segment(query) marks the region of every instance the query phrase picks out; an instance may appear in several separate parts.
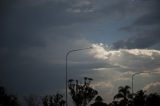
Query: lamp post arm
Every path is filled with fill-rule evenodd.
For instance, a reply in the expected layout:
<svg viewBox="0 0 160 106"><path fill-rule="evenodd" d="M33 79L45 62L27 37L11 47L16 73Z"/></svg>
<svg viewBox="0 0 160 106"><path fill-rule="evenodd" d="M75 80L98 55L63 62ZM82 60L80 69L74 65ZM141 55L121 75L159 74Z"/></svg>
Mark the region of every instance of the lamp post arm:
<svg viewBox="0 0 160 106"><path fill-rule="evenodd" d="M69 50L66 54L66 58L70 53L83 50L88 49L93 49L93 47L88 47L88 48L77 49Z"/></svg>
<svg viewBox="0 0 160 106"><path fill-rule="evenodd" d="M89 47L87 48L77 49L69 50L66 54L66 106L68 106L68 95L67 90L68 92L68 57L70 53L79 51L89 49L93 49L93 47Z"/></svg>
<svg viewBox="0 0 160 106"><path fill-rule="evenodd" d="M134 76L138 75L136 74L147 73L152 73L150 72L138 72L133 74L132 75L132 95L134 92L133 88L134 90L133 85Z"/></svg>

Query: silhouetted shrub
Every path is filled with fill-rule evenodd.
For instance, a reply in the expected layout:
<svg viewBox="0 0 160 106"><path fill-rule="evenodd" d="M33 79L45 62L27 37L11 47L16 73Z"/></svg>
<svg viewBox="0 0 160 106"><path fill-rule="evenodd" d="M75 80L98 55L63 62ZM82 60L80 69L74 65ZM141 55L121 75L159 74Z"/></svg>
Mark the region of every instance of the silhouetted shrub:
<svg viewBox="0 0 160 106"><path fill-rule="evenodd" d="M0 87L0 106L19 106L18 100L16 96L12 95L10 95L6 94L4 87Z"/></svg>
<svg viewBox="0 0 160 106"><path fill-rule="evenodd" d="M97 91L90 87L90 84L93 79L92 78L84 77L84 83L82 84L79 83L77 79L74 83L74 81L75 80L71 79L68 81L68 85L70 92L70 93L72 97L72 99L76 106L86 106L98 93Z"/></svg>
<svg viewBox="0 0 160 106"><path fill-rule="evenodd" d="M62 95L58 93L55 95L48 95L42 98L43 106L64 106L65 102L63 99L63 95Z"/></svg>

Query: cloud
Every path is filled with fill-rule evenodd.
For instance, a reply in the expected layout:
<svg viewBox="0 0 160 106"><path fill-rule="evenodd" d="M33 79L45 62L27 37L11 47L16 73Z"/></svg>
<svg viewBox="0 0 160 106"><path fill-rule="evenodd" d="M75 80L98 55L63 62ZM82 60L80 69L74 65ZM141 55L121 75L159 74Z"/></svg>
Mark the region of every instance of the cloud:
<svg viewBox="0 0 160 106"><path fill-rule="evenodd" d="M23 1L7 2L6 1L6 6L2 9L5 14L2 14L3 18L3 20L1 20L3 27L2 37L1 41L3 46L8 46L24 48L30 46L46 46L44 41L43 41L47 36L48 38L47 34L42 35L40 36L39 34L48 29L52 30L52 35L56 40L57 36L64 36L64 32L66 37L67 36L71 38L72 36L78 34L70 34L68 33L68 29L64 30L65 28L70 27L70 32L72 32L71 29L76 26L73 25L78 23L80 24L97 20L102 18L100 17L103 17L108 18L110 16L114 16L114 14L123 14L123 13L127 14L132 12L129 11L133 11L134 7L131 6L133 2L129 1L122 0L117 2L118 1L111 1L101 0L101 2L92 0L68 0L70 1L64 0L31 0L27 1L21 0ZM75 13L75 12L79 12L80 14ZM132 9L128 8L132 7Z"/></svg>
<svg viewBox="0 0 160 106"><path fill-rule="evenodd" d="M107 48L106 50L103 44L93 44L94 49L90 52L95 58L103 60L107 60L106 61L107 64L111 64L113 66L119 66L120 68L133 70L136 71L153 70L159 67L160 55L160 51L156 50L142 49L122 49L114 50Z"/></svg>
<svg viewBox="0 0 160 106"><path fill-rule="evenodd" d="M159 93L160 93L160 82L158 81L154 82L153 82L146 85L146 86L142 89L148 93L156 93L154 92Z"/></svg>
<svg viewBox="0 0 160 106"><path fill-rule="evenodd" d="M87 13L94 12L93 3L93 1L91 0L80 0L82 1L76 0L71 0L71 4L72 3L70 7L68 9L67 7L67 12L72 13L82 13L80 14Z"/></svg>
<svg viewBox="0 0 160 106"><path fill-rule="evenodd" d="M105 82L101 81L103 82L98 82L91 85L91 87L92 85L94 89L112 89L113 87L112 83L110 82Z"/></svg>
<svg viewBox="0 0 160 106"><path fill-rule="evenodd" d="M154 25L158 25L160 22L160 15L158 14L160 7L159 8L160 1L156 0L154 0L150 1L142 2L145 3L145 8L147 12L146 12L139 17L137 19L132 25L133 27L140 26L147 26L148 25L149 26Z"/></svg>
<svg viewBox="0 0 160 106"><path fill-rule="evenodd" d="M127 72L121 73L119 77L115 78L114 81L119 81L117 80L121 81L125 81L130 80L132 76L134 73L135 72L129 71Z"/></svg>
<svg viewBox="0 0 160 106"><path fill-rule="evenodd" d="M32 0L28 1L18 1L20 0L12 2L6 2L5 0L6 5L1 10L3 14L0 13L1 17L0 18L0 23L2 23L0 26L2 29L0 32L0 48L0 59L1 57L0 64L1 62L0 69L0 81L5 87L14 91L19 95L24 95L33 93L37 93L38 95L51 90L52 89L59 89L64 88L64 80L65 72L64 74L65 66L65 56L68 50L75 48L79 48L88 47L90 44L90 42L80 35L80 33L76 30L77 26L72 24L80 21L81 19L66 11L69 5L68 3L64 3L65 1L58 2L58 0L40 0L43 2L34 1ZM75 60L82 59L83 55L77 55ZM71 61L75 57L69 57ZM86 55L86 59L90 57ZM89 67L84 65L87 69ZM25 2L29 2L26 5ZM77 70L74 67L73 70Z"/></svg>
<svg viewBox="0 0 160 106"><path fill-rule="evenodd" d="M117 41L113 44L113 48L117 49L122 48L131 49L140 48L138 49L149 48L153 48L151 47L157 44L159 44L160 40L159 41L160 37L159 35L160 33L158 29L156 29L152 31L150 31L150 28L147 32L146 30L143 32L141 32L135 36L131 37L129 37L129 38L125 40L121 40Z"/></svg>
<svg viewBox="0 0 160 106"><path fill-rule="evenodd" d="M141 14L135 16L137 16L133 21L132 23L128 25L121 28L119 29L122 31L128 32L133 36L131 36L124 40L120 40L116 41L113 45L113 47L117 49L122 48L132 49L139 48L139 49L146 48L154 48L159 49L160 35L159 37L160 32L159 30L160 26L160 22L159 7L160 1L156 0L151 0L143 1L141 0L139 3L139 4L140 5L136 4L138 6L137 9L140 12L136 12L139 13L141 12ZM137 1L138 4L138 2L138 0Z"/></svg>

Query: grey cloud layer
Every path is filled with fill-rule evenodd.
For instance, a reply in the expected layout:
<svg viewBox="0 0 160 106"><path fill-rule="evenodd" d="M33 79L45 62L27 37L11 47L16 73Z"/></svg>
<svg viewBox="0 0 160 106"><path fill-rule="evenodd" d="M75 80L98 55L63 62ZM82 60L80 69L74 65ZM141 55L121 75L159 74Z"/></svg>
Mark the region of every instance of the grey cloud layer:
<svg viewBox="0 0 160 106"><path fill-rule="evenodd" d="M0 71L0 83L7 88L15 91L19 95L25 95L31 93L43 93L49 91L53 89L56 90L64 88L64 66L65 54L68 49L72 48L88 46L90 43L78 34L74 28L70 25L80 20L77 16L67 13L66 9L69 4L61 2L53 1L37 3L33 1L27 1L31 3L26 5L26 4L20 1L16 1L10 2L4 0L2 4L5 4L5 6L1 7L1 16L2 16L0 21L2 29L0 32L1 33L0 38L0 59L1 57L0 64L1 62Z"/></svg>
<svg viewBox="0 0 160 106"><path fill-rule="evenodd" d="M151 48L155 46L155 45L159 45L160 39L160 30L159 32L160 26L160 22L159 7L160 1L156 0L147 0L140 3L145 3L142 5L139 5L142 7L137 7L137 10L138 8L140 13L141 11L141 15L137 17L137 19L130 25L122 28L122 30L129 32L130 32L135 36L129 37L129 38L125 40L121 40L114 43L113 47L116 48ZM157 49L159 49L158 47Z"/></svg>

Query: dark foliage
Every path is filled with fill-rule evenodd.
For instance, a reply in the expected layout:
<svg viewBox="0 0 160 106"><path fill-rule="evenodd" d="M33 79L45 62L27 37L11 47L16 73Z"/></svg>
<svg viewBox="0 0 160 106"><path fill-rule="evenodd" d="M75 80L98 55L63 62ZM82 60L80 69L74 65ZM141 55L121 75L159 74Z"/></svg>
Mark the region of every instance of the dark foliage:
<svg viewBox="0 0 160 106"><path fill-rule="evenodd" d="M68 85L70 92L70 93L72 97L72 99L76 106L86 106L98 93L97 91L90 87L90 84L93 79L91 78L84 77L84 84L80 84L77 79L74 83L74 81L75 80L71 79L68 81Z"/></svg>
<svg viewBox="0 0 160 106"><path fill-rule="evenodd" d="M151 94L149 94L146 99L146 106L160 106L160 95L159 95L155 93Z"/></svg>
<svg viewBox="0 0 160 106"><path fill-rule="evenodd" d="M6 94L4 87L0 87L0 106L19 106L18 100L16 96L12 95L10 95Z"/></svg>
<svg viewBox="0 0 160 106"><path fill-rule="evenodd" d="M154 93L146 95L144 91L142 90L138 91L134 94L131 94L129 90L131 88L128 86L124 86L126 87L119 87L118 94L117 93L114 97L114 101L109 104L109 106L160 106L160 95L156 93Z"/></svg>
<svg viewBox="0 0 160 106"><path fill-rule="evenodd" d="M119 87L118 92L114 97L112 102L107 105L106 103L103 103L103 99L99 96L96 97L95 101L96 102L90 105L92 106L160 106L160 95L156 93L147 94L142 90L135 92L137 93L131 94L130 91L130 87L128 86L121 87L123 86ZM93 79L85 77L84 79L84 83L82 84L79 83L78 80L74 81L75 80L71 79L68 81L68 86L70 90L70 93L72 97L72 99L75 104L75 106L87 106L87 105L98 93L97 91L90 87L90 84ZM12 95L8 95L5 90L4 87L0 87L0 106L20 106L18 102L18 100L16 96ZM42 100L43 106L63 106L65 105L65 101L63 99L63 95L58 93L55 95L47 95L42 98ZM25 99L27 106L40 106L40 102L39 99L38 99L33 96L30 96L26 98Z"/></svg>
<svg viewBox="0 0 160 106"><path fill-rule="evenodd" d="M95 103L94 103L89 106L109 106L105 103L103 103L103 100L101 96L97 96L95 100Z"/></svg>
<svg viewBox="0 0 160 106"><path fill-rule="evenodd" d="M129 86L125 86L125 87L120 86L118 92L119 93L114 96L114 100L118 100L119 102L118 101L119 106L127 106L133 103L131 102L132 100L132 96L130 92L130 87Z"/></svg>
<svg viewBox="0 0 160 106"><path fill-rule="evenodd" d="M55 95L48 95L42 98L43 106L64 106L65 102L63 99L63 95L62 95L58 93Z"/></svg>
<svg viewBox="0 0 160 106"><path fill-rule="evenodd" d="M145 106L145 100L147 96L146 94L145 96L145 92L143 90L139 90L141 91L136 92L134 96L135 96L133 102L134 100L134 105L137 106Z"/></svg>

